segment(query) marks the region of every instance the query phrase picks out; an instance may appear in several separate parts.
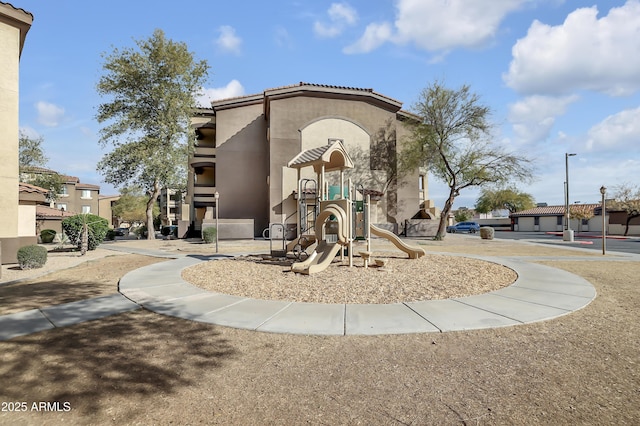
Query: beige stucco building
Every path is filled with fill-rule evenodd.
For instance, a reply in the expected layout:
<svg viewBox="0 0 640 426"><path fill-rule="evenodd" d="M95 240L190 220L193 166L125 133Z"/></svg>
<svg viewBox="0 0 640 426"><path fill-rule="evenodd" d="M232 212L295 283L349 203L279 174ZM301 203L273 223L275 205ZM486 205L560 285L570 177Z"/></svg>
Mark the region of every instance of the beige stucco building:
<svg viewBox="0 0 640 426"><path fill-rule="evenodd" d="M270 223L286 223L289 229L295 228L297 204L297 171L286 164L302 151L322 146L340 139L356 166L348 175L356 186L379 193L372 219L375 223L394 224L401 233L405 221L419 212L421 204L429 206L427 176L419 176L418 172L397 181L389 173L389 160L393 162L401 141L410 131L408 124L414 117L401 110L401 102L368 89L300 83L294 85L266 90L262 93L212 102L212 107L198 110L192 120L196 135L196 149L189 161L189 177L186 201L190 206L188 223L196 232L200 230L203 220L210 220L218 196L220 237L246 237L250 230L253 236L260 236ZM301 178L315 178L313 171Z"/></svg>
<svg viewBox="0 0 640 426"><path fill-rule="evenodd" d="M19 222L19 175L18 171L19 133L19 61L26 35L30 28L33 20L33 15L8 3L0 2L0 158L1 163L0 172L0 217L2 221L0 228L0 246L2 263L16 263L16 254L19 247L36 242L36 236L32 235L24 237L20 236L21 226Z"/></svg>

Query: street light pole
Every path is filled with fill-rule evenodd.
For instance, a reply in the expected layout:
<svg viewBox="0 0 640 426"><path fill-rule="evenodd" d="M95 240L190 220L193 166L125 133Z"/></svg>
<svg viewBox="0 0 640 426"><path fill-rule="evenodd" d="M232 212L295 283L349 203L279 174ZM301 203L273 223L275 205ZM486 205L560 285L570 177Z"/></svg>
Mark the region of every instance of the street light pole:
<svg viewBox="0 0 640 426"><path fill-rule="evenodd" d="M569 176L568 161L568 157L577 155L575 153L565 153L565 169L566 173L565 198L565 231L563 235L563 240L568 241L573 241L573 236L572 231L570 227L570 220L569 203L570 205L569 196Z"/></svg>
<svg viewBox="0 0 640 426"><path fill-rule="evenodd" d="M602 217L602 254L605 255L606 253L606 215L605 196L607 187L601 186L600 191L602 198L601 203L602 213L601 211Z"/></svg>
<svg viewBox="0 0 640 426"><path fill-rule="evenodd" d="M219 193L216 191L214 194L215 201L216 207L215 211L216 215L216 241L215 239L216 245L216 252L217 254L219 250L218 247L218 242L219 236L218 238L219 232Z"/></svg>

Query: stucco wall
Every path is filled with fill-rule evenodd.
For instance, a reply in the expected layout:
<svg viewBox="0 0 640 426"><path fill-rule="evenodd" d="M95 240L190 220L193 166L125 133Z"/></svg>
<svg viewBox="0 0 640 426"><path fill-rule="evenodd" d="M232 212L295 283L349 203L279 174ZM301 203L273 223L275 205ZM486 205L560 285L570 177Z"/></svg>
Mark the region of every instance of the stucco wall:
<svg viewBox="0 0 640 426"><path fill-rule="evenodd" d="M288 192L288 188L283 188L283 166L302 150L328 143L329 138L343 139L348 152L356 154L357 148L367 149L372 137L390 120L393 126L397 126L395 112L358 100L317 98L318 97L292 97L270 100L270 178L271 182L270 193L270 221L280 222L282 210L280 201L284 192ZM417 192L417 174L415 179L409 180L405 191L412 194L411 199L405 200L403 204L413 204L410 208L402 210L402 217L393 209L388 216L378 215L382 221L402 221L409 217L406 211L416 211L419 203ZM380 209L385 209L389 201L388 196L378 204Z"/></svg>
<svg viewBox="0 0 640 426"><path fill-rule="evenodd" d="M32 237L36 235L36 207L35 203L30 205L19 205L18 212L19 212L18 231L18 235L22 237L24 236L28 237Z"/></svg>
<svg viewBox="0 0 640 426"><path fill-rule="evenodd" d="M263 229L268 226L268 168L269 156L266 124L263 113L263 107L261 103L240 108L229 109L216 112L216 188L220 195L219 202L219 217L227 219L254 219L254 227L255 235L260 235Z"/></svg>
<svg viewBox="0 0 640 426"><path fill-rule="evenodd" d="M19 234L18 213L18 146L19 132L18 128L19 72L19 61L20 29L6 24L0 19L0 81L0 157L2 164L0 168L0 214L2 220L2 226L0 226L0 238L17 238ZM3 250L3 258L9 251Z"/></svg>

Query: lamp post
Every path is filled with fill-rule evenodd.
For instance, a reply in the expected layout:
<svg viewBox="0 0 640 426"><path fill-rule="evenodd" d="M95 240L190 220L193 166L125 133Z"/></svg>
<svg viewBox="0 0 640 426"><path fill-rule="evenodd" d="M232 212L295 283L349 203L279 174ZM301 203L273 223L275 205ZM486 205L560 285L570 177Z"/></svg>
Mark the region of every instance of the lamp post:
<svg viewBox="0 0 640 426"><path fill-rule="evenodd" d="M216 191L214 194L216 208L215 210L216 216L215 221L216 219L216 241L215 239L216 247L216 253L218 253L218 244L219 224L219 192Z"/></svg>
<svg viewBox="0 0 640 426"><path fill-rule="evenodd" d="M563 234L563 241L573 241L573 232L570 227L569 196L569 180L568 157L577 155L575 153L565 153L565 169L566 173L565 190L565 231Z"/></svg>
<svg viewBox="0 0 640 426"><path fill-rule="evenodd" d="M606 253L606 215L605 196L607 187L601 186L600 189L601 197L602 195L601 203L602 213L601 211L602 217L602 254L605 255Z"/></svg>

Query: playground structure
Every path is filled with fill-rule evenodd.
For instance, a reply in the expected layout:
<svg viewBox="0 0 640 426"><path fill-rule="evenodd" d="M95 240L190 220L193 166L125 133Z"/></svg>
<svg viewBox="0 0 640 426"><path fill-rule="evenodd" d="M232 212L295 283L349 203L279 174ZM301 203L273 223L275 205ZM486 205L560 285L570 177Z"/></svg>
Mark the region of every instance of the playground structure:
<svg viewBox="0 0 640 426"><path fill-rule="evenodd" d="M298 169L298 209L296 238L286 245L285 252L294 252L298 256L313 244L317 244L313 252L304 260L293 264L291 268L295 273L310 274L320 272L327 268L338 254L344 259L346 249L350 267L353 266L354 241L366 241L366 251L360 252L365 267L368 267L371 250L371 234L387 239L413 259L424 256L425 250L407 245L394 234L370 223L370 197L362 190L361 200L357 199L357 190L349 179L345 186L344 170L355 167L341 141L337 140L326 145L301 152L288 163L289 167ZM339 185L330 186L326 178L326 173L340 171ZM318 180L301 178L301 170L305 167L313 167ZM313 186L313 203L309 203L308 196Z"/></svg>

